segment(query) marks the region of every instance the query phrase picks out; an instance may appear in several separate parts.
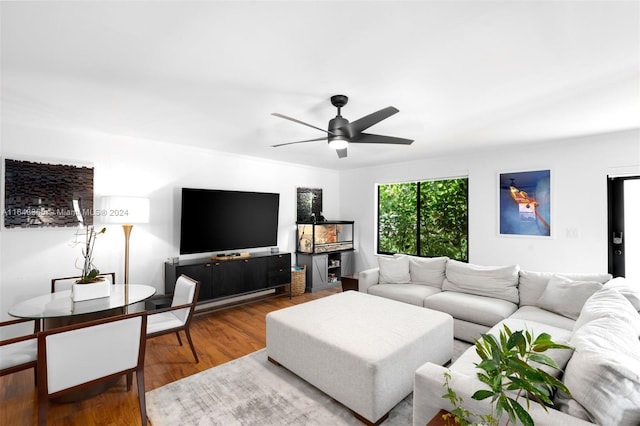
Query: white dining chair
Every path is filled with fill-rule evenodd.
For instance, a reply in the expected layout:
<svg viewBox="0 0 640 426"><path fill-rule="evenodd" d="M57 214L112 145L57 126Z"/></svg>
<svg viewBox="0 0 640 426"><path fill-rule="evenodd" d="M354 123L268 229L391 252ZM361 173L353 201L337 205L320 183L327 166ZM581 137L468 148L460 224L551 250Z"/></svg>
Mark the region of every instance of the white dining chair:
<svg viewBox="0 0 640 426"><path fill-rule="evenodd" d="M0 376L2 376L23 370L36 367L37 362L37 333L39 330L39 321L24 319L16 319L0 322L0 363ZM29 322L33 323L32 327L27 328Z"/></svg>
<svg viewBox="0 0 640 426"><path fill-rule="evenodd" d="M142 425L147 425L144 377L144 363L146 339L146 311L131 314L115 316L53 329L38 333L37 389L38 401L38 424L42 426L46 425L49 400L104 382L126 375L127 381L127 390L131 389L133 372L136 373L137 388Z"/></svg>
<svg viewBox="0 0 640 426"><path fill-rule="evenodd" d="M148 314L147 333L147 339L166 334L175 332L179 343L182 347L182 343L179 332L184 331L196 362L197 364L199 361L190 333L189 327L198 298L200 284L201 283L183 274L176 281L171 307L159 309Z"/></svg>

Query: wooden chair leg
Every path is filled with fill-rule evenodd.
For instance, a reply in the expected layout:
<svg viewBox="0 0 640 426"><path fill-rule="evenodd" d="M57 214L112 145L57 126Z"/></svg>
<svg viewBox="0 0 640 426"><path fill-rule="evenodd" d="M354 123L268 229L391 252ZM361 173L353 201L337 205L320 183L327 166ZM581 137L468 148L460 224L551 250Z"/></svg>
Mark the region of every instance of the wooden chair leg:
<svg viewBox="0 0 640 426"><path fill-rule="evenodd" d="M47 426L48 402L49 404L47 392L41 392L39 389L37 395L38 393L37 407L38 405L38 426ZM39 388L44 388L41 386Z"/></svg>
<svg viewBox="0 0 640 426"><path fill-rule="evenodd" d="M131 372L126 374L126 388L128 392L131 389L132 385L133 374Z"/></svg>
<svg viewBox="0 0 640 426"><path fill-rule="evenodd" d="M146 402L145 391L144 376L144 372L141 370L137 370L136 373L137 389L138 387L139 404L141 419L142 426L147 426Z"/></svg>
<svg viewBox="0 0 640 426"><path fill-rule="evenodd" d="M196 363L199 363L199 359L196 352L194 345L191 338L190 333L188 328L185 328L185 334L186 336L192 352L196 361Z"/></svg>
<svg viewBox="0 0 640 426"><path fill-rule="evenodd" d="M181 346L182 346L182 342L180 336L179 331L176 331L176 335L179 343L180 345Z"/></svg>

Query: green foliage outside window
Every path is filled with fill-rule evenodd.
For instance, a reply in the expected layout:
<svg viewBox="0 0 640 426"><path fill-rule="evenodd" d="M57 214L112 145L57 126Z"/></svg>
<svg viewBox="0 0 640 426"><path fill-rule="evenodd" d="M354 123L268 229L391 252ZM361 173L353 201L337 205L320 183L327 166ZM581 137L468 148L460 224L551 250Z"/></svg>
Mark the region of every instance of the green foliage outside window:
<svg viewBox="0 0 640 426"><path fill-rule="evenodd" d="M432 257L444 256L463 261L468 261L468 209L467 204L468 178L453 179L380 185L378 189L379 193L378 218L378 253L400 253Z"/></svg>

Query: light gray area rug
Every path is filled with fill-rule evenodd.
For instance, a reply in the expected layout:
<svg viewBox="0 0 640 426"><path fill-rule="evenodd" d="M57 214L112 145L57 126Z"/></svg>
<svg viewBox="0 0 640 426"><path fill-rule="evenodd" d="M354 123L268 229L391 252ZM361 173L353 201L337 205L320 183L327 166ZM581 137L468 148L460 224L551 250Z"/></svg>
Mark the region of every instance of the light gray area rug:
<svg viewBox="0 0 640 426"><path fill-rule="evenodd" d="M146 393L147 411L152 426L196 425L200 426L213 425L275 425L315 425L319 426L340 425L361 425L350 410L284 368L275 365L267 360L266 350L263 349L243 357L171 383ZM412 425L412 393L393 409L384 424L389 426ZM463 342L454 341L454 360L470 345Z"/></svg>

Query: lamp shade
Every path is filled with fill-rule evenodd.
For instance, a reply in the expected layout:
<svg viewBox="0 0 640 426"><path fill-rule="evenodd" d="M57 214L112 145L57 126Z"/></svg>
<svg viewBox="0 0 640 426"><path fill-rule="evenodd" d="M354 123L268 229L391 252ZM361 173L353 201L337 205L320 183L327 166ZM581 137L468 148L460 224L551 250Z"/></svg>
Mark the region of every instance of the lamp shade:
<svg viewBox="0 0 640 426"><path fill-rule="evenodd" d="M149 222L150 208L149 198L140 197L116 196L108 196L101 199L101 208L98 214L102 223L107 224L136 224Z"/></svg>

